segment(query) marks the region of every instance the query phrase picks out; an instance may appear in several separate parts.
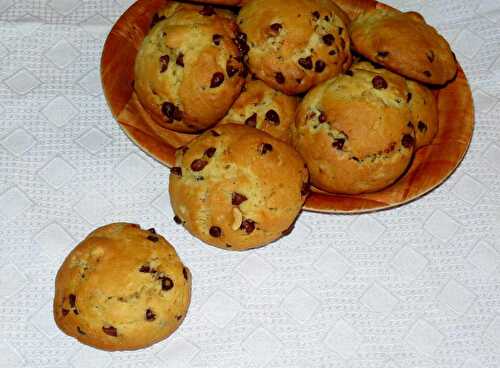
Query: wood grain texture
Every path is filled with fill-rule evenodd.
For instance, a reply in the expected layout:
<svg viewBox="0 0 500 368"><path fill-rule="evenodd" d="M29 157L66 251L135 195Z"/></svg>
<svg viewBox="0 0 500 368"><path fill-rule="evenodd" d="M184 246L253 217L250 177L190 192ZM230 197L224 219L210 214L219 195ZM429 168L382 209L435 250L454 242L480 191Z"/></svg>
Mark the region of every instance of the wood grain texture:
<svg viewBox="0 0 500 368"><path fill-rule="evenodd" d="M434 90L438 102L439 116L439 131L433 143L418 150L408 171L393 185L379 192L352 196L325 193L314 189L303 208L312 211L331 213L361 213L398 206L418 198L440 185L454 172L466 153L472 137L474 122L472 95L464 73L460 67L456 79L443 88ZM152 18L156 11L168 2L164 0L139 0L127 10L114 26L107 39L104 47L101 64L101 75L105 96L113 115L131 140L153 157L168 166L172 166L175 160L175 150L195 137L195 135L177 133L160 127L153 123L149 115L142 107L133 90L133 68L138 49L149 28ZM373 0L338 0L337 2L351 17L374 7L386 6Z"/></svg>

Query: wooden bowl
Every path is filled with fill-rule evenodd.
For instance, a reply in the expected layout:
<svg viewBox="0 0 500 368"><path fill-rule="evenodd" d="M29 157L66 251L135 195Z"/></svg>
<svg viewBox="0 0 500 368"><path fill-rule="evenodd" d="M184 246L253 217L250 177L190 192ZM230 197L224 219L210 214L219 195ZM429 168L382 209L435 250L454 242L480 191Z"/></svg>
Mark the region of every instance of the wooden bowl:
<svg viewBox="0 0 500 368"><path fill-rule="evenodd" d="M359 195L337 195L313 189L304 206L306 210L329 213L359 213L388 208L400 205L421 197L444 182L453 172L462 160L471 141L474 124L472 94L463 71L460 66L456 79L443 88L435 90L439 113L439 131L432 144L421 148L417 151L409 169L395 184L379 192ZM120 18L112 29L105 43L101 63L101 75L104 93L113 115L131 140L153 157L168 166L172 166L175 161L175 150L195 137L195 135L178 133L160 128L152 122L151 118L138 101L133 88L135 58L142 41L149 30L152 18L156 11L167 4L165 0L137 0ZM376 7L388 7L373 0L336 0L351 18L363 11Z"/></svg>

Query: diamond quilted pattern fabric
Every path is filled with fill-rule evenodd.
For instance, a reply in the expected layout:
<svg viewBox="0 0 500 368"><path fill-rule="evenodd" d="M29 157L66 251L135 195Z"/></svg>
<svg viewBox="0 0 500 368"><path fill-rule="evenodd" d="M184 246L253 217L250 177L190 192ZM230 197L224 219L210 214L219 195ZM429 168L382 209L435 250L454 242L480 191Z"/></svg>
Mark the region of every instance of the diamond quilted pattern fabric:
<svg viewBox="0 0 500 368"><path fill-rule="evenodd" d="M500 368L500 14L499 0L392 0L388 2L402 10L419 10L450 42L469 79L474 94L476 125L469 152L457 171L442 186L420 199L395 209L361 215L323 215L303 212L292 235L262 249L243 253L232 253L205 246L173 222L167 190L169 170L134 146L113 120L102 94L99 66L103 42L113 23L133 1L127 0L0 0L0 367L100 368L109 367L185 367L222 368L253 367L298 368L343 367L390 368L430 367L449 368ZM84 346L61 333L53 322L51 308L55 273L68 251L95 227L115 221L129 221L156 228L173 243L193 274L193 301L184 325L170 338L148 349L134 352L107 353Z"/></svg>

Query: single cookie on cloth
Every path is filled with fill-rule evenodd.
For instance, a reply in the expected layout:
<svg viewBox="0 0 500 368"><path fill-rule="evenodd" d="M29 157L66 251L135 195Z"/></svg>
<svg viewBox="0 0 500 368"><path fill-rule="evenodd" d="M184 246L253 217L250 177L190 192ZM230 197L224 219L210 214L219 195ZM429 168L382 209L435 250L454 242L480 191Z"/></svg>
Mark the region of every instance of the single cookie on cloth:
<svg viewBox="0 0 500 368"><path fill-rule="evenodd" d="M246 71L242 61L242 56L235 40L238 33L238 28L230 12L223 10L217 10L212 7L172 2L154 16L152 23L153 27L145 38L136 57L134 87L140 102L157 124L164 128L182 132L196 132L209 128L222 118L240 93Z"/></svg>
<svg viewBox="0 0 500 368"><path fill-rule="evenodd" d="M436 135L439 127L438 120L438 111L437 102L431 90L418 82L406 79L408 91L407 100L409 104L409 108L411 113L411 121L415 129L415 135L416 141L415 148L417 149L423 146L430 144ZM366 70L372 72L381 74L389 78L395 74L376 64L365 61L361 61L352 65L352 70Z"/></svg>
<svg viewBox="0 0 500 368"><path fill-rule="evenodd" d="M430 26L416 13L403 13L396 10L386 9L374 9L361 14L351 23L350 31L353 48L362 55L372 61L380 64L388 69L407 77L425 83L442 85L454 78L457 72L457 63L448 43L434 28Z"/></svg>
<svg viewBox="0 0 500 368"><path fill-rule="evenodd" d="M291 146L260 130L243 125L225 124L204 133L176 152L176 166L171 169L169 189L171 202L178 223L182 223L189 232L206 243L229 250L244 250L263 246L290 232L296 218L300 212L309 190L308 181L308 171L302 158Z"/></svg>
<svg viewBox="0 0 500 368"><path fill-rule="evenodd" d="M407 100L408 92L405 79L387 71L380 73L354 69L348 71L346 75L338 76L318 86L309 92L299 106L293 132L294 145L305 160L310 171L311 183L318 188L328 192L350 194L378 191L390 185L400 177L408 166L412 157L415 141L414 129L410 121L411 116Z"/></svg>
<svg viewBox="0 0 500 368"><path fill-rule="evenodd" d="M242 124L262 130L276 138L287 142L291 142L291 133L290 128L294 121L296 109L300 100L296 97L286 95L278 91L273 89L260 80L250 80L245 86L243 91L219 125L231 123L238 124Z"/></svg>
<svg viewBox="0 0 500 368"><path fill-rule="evenodd" d="M137 224L115 223L100 228L94 231L69 254L57 273L53 309L55 322L62 331L83 343L103 350L132 350L147 347L169 336L179 327L187 313L191 294L191 276L188 268L184 266L171 245L152 229L143 231Z"/></svg>
<svg viewBox="0 0 500 368"><path fill-rule="evenodd" d="M347 25L343 19L347 20L345 14L330 0L252 0L242 7L238 16L238 24L249 46L248 61L250 69L259 78L275 89L290 95L302 93L321 82L347 70L351 63L350 42Z"/></svg>

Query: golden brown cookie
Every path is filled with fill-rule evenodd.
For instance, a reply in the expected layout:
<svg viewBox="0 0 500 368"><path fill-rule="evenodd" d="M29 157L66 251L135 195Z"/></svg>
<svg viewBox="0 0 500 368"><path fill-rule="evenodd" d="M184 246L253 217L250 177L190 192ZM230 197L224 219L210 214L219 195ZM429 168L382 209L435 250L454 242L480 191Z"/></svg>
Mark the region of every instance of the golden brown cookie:
<svg viewBox="0 0 500 368"><path fill-rule="evenodd" d="M411 114L411 121L415 129L415 135L416 141L415 148L417 149L423 146L430 144L436 135L438 130L438 113L437 102L433 94L430 89L417 82L407 79L406 80L407 87L409 92L406 99L409 103L409 107ZM394 73L391 72L378 65L365 61L352 64L352 70L365 70L381 74L388 78L394 77Z"/></svg>
<svg viewBox="0 0 500 368"><path fill-rule="evenodd" d="M407 100L408 92L405 79L393 73L389 75L362 70L349 70L346 75L338 76L318 86L309 92L299 106L293 131L294 145L309 166L312 184L318 188L329 192L351 194L377 191L393 183L407 168L413 154L415 139L413 126L409 122L411 117Z"/></svg>
<svg viewBox="0 0 500 368"><path fill-rule="evenodd" d="M176 166L171 169L169 189L172 207L176 215L177 222L181 222L191 234L211 245L230 250L244 250L263 246L288 233L302 207L308 193L308 171L302 158L292 147L260 130L243 125L225 124L204 133L176 152Z"/></svg>
<svg viewBox="0 0 500 368"><path fill-rule="evenodd" d="M223 117L239 94L244 81L244 67L241 61L240 52L234 41L237 33L237 27L231 14L224 10L217 10L210 6L199 6L172 2L153 18L153 27L144 40L137 55L135 65L135 89L141 103L149 112L156 123L165 128L183 132L195 132L203 130L213 125Z"/></svg>
<svg viewBox="0 0 500 368"><path fill-rule="evenodd" d="M303 93L319 83L345 71L351 64L350 41L346 25L342 18L346 19L344 14L331 0L250 0L241 10L238 16L238 24L245 35L249 46L248 60L251 71L270 86L289 95Z"/></svg>
<svg viewBox="0 0 500 368"><path fill-rule="evenodd" d="M190 301L191 289L191 276L189 270L184 266L171 245L152 229L143 231L137 224L115 223L96 229L72 250L57 273L53 309L55 322L62 331L83 343L103 350L132 350L146 347L166 338L180 326L187 312Z"/></svg>
<svg viewBox="0 0 500 368"><path fill-rule="evenodd" d="M290 125L294 123L296 109L299 101L296 97L286 95L278 91L273 89L260 80L250 80L245 86L244 90L232 106L228 113L220 123L220 125L229 123L242 124L260 129L281 140L289 143L291 139Z"/></svg>
<svg viewBox="0 0 500 368"><path fill-rule="evenodd" d="M456 61L448 43L434 28L428 25L414 13L403 13L395 10L385 9L375 9L359 15L351 24L350 30L353 48L368 59L404 76L424 83L437 84L443 84L453 79L457 71Z"/></svg>

